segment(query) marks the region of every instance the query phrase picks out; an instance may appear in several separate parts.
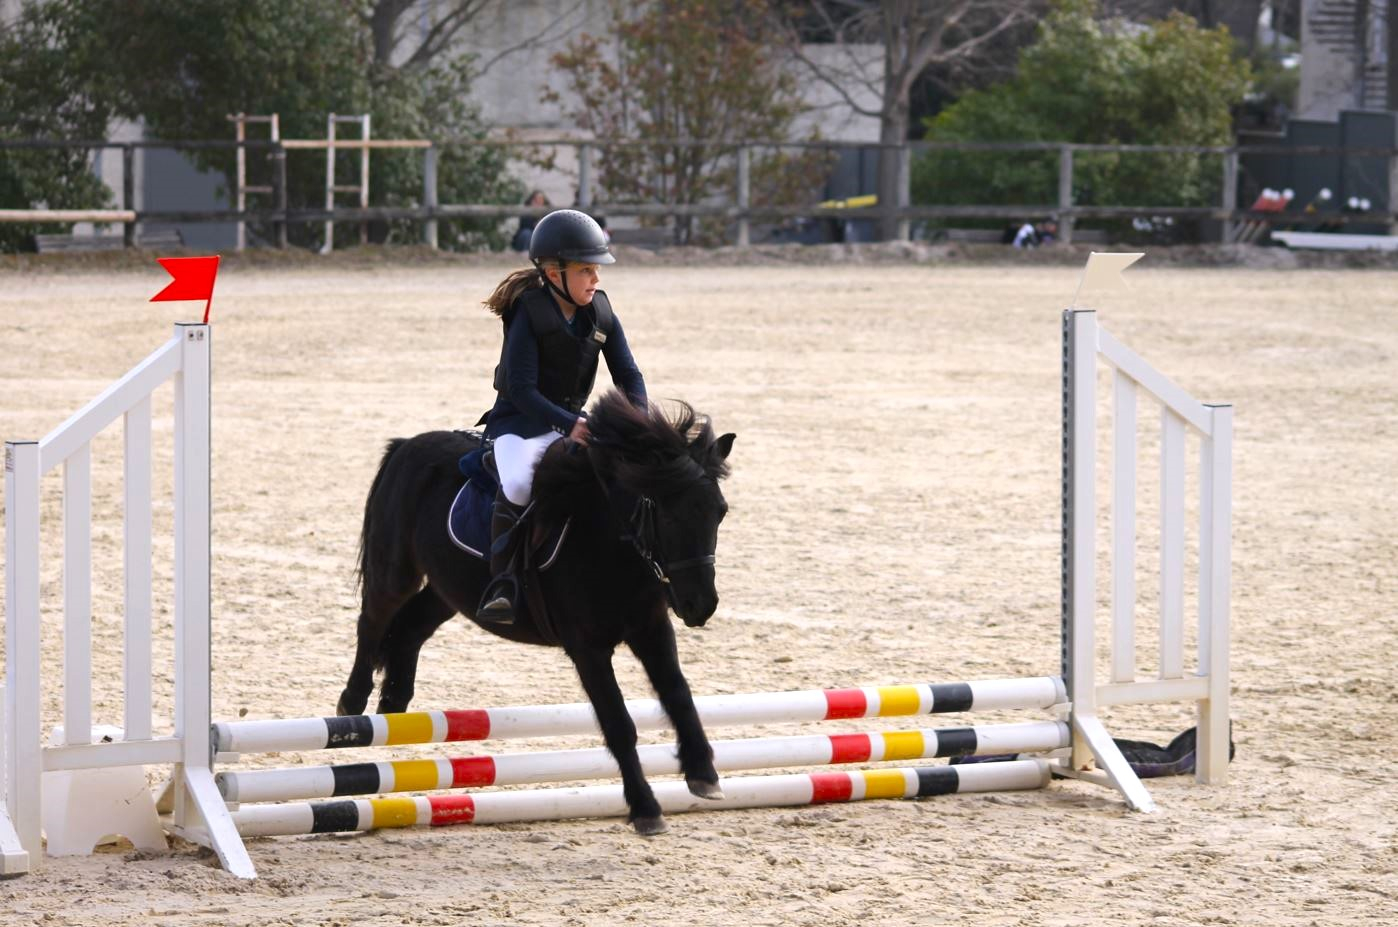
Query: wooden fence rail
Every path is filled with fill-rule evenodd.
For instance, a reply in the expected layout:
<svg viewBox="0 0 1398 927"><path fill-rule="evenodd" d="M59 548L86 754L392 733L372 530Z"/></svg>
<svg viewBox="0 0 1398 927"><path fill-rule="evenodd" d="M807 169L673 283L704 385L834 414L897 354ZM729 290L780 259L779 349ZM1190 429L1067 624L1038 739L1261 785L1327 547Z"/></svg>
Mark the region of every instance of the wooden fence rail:
<svg viewBox="0 0 1398 927"><path fill-rule="evenodd" d="M423 243L437 247L439 221L455 219L503 219L543 215L548 209L511 204L441 204L437 195L439 151L456 146L492 146L534 150L551 147L573 147L578 155L578 207L611 217L680 218L716 218L735 223L735 242L748 245L753 220L814 219L867 220L897 219L903 229L912 221L945 219L1012 220L1048 215L1057 217L1061 241L1071 241L1077 220L1151 217L1221 221L1223 241L1233 240L1235 227L1249 221L1383 224L1398 230L1398 148L1353 148L1270 145L1216 146L1108 145L1031 142L998 143L913 141L900 146L907 164L914 155L936 152L1054 152L1058 160L1058 195L1053 203L999 205L912 205L907 170L901 171L898 202L855 208L813 204L782 206L753 204L750 186L750 159L753 149L829 150L891 147L874 143L842 141L790 142L755 140L721 143L688 139L601 141L566 139L443 139L278 139L138 141L27 139L0 139L0 150L118 149L122 152L123 210L0 209L0 223L85 222L123 225L125 245L134 246L137 228L144 223L254 222L270 224L277 246L286 246L286 227L291 224L335 222L410 221L420 223ZM1254 154L1383 157L1389 161L1389 201L1362 212L1289 213L1258 212L1238 207L1239 157ZM134 209L135 153L143 149L264 151L272 167L272 206L260 208L162 211ZM416 151L423 160L424 189L419 205L398 207L288 208L286 151L331 149ZM698 204L609 201L596 198L594 165L598 149L702 146L731 149L737 173L731 202ZM1221 200L1214 206L1079 205L1074 198L1075 157L1093 153L1174 153L1221 158Z"/></svg>

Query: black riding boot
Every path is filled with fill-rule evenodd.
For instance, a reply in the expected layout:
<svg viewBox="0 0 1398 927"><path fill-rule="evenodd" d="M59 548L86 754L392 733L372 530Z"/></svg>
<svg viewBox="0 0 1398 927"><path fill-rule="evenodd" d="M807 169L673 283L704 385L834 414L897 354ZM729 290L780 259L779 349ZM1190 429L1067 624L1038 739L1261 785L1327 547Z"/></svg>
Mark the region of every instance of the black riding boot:
<svg viewBox="0 0 1398 927"><path fill-rule="evenodd" d="M516 529L526 507L513 505L501 491L497 495L492 512L492 535L489 567L493 577L486 588L476 614L476 620L488 624L509 625L514 623L516 610L519 601L520 581L516 570L523 531Z"/></svg>

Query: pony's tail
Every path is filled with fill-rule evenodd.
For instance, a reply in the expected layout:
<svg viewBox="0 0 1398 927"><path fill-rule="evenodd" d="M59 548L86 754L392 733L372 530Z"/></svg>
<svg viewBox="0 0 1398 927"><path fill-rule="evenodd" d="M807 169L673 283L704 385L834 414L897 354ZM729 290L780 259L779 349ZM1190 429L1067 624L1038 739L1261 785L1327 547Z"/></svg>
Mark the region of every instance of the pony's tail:
<svg viewBox="0 0 1398 927"><path fill-rule="evenodd" d="M388 444L368 494L359 542L356 573L358 586L362 592L370 592L375 580L370 562L371 538L377 533L379 509L382 505L380 494L391 461L397 451L408 441L404 438L394 438Z"/></svg>
<svg viewBox="0 0 1398 927"><path fill-rule="evenodd" d="M531 267L515 270L499 283L490 297L483 301L483 305L492 313L498 317L503 317L504 314L520 295L529 289L544 286L543 279L539 269Z"/></svg>

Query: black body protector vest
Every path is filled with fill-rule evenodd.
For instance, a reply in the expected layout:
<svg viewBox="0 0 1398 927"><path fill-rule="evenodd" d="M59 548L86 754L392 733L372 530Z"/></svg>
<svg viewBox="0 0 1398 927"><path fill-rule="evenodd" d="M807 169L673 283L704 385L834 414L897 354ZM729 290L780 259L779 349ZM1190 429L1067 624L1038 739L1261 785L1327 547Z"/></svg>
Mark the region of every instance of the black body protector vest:
<svg viewBox="0 0 1398 927"><path fill-rule="evenodd" d="M553 297L544 288L532 288L525 291L502 317L504 328L507 333L517 311L525 312L538 345L539 359L538 389L544 397L575 414L581 411L594 385L599 355L614 326L614 318L607 295L600 290L595 292L590 314L581 306L577 311L575 323L591 322L591 331L581 338L574 335L562 318ZM501 359L495 371L494 389L508 397L508 378L506 348L502 346Z"/></svg>

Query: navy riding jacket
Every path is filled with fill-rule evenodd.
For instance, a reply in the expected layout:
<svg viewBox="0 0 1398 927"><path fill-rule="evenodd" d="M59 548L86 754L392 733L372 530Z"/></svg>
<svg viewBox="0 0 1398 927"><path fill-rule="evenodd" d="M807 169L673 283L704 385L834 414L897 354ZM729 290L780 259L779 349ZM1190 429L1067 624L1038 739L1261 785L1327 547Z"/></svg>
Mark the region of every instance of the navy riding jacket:
<svg viewBox="0 0 1398 927"><path fill-rule="evenodd" d="M525 438L537 437L551 430L566 435L570 433L580 415L585 417L585 412L576 414L545 397L539 390L539 346L526 311L516 311L507 332L504 353L508 375L506 390L498 393L496 402L489 413L485 433L489 439L510 433ZM647 394L644 379L627 344L620 318L613 312L613 327L602 349L613 383L624 391L633 404L644 406ZM590 337L596 320L590 304L575 311L570 334L581 341ZM553 308L562 321L562 312L554 301Z"/></svg>

